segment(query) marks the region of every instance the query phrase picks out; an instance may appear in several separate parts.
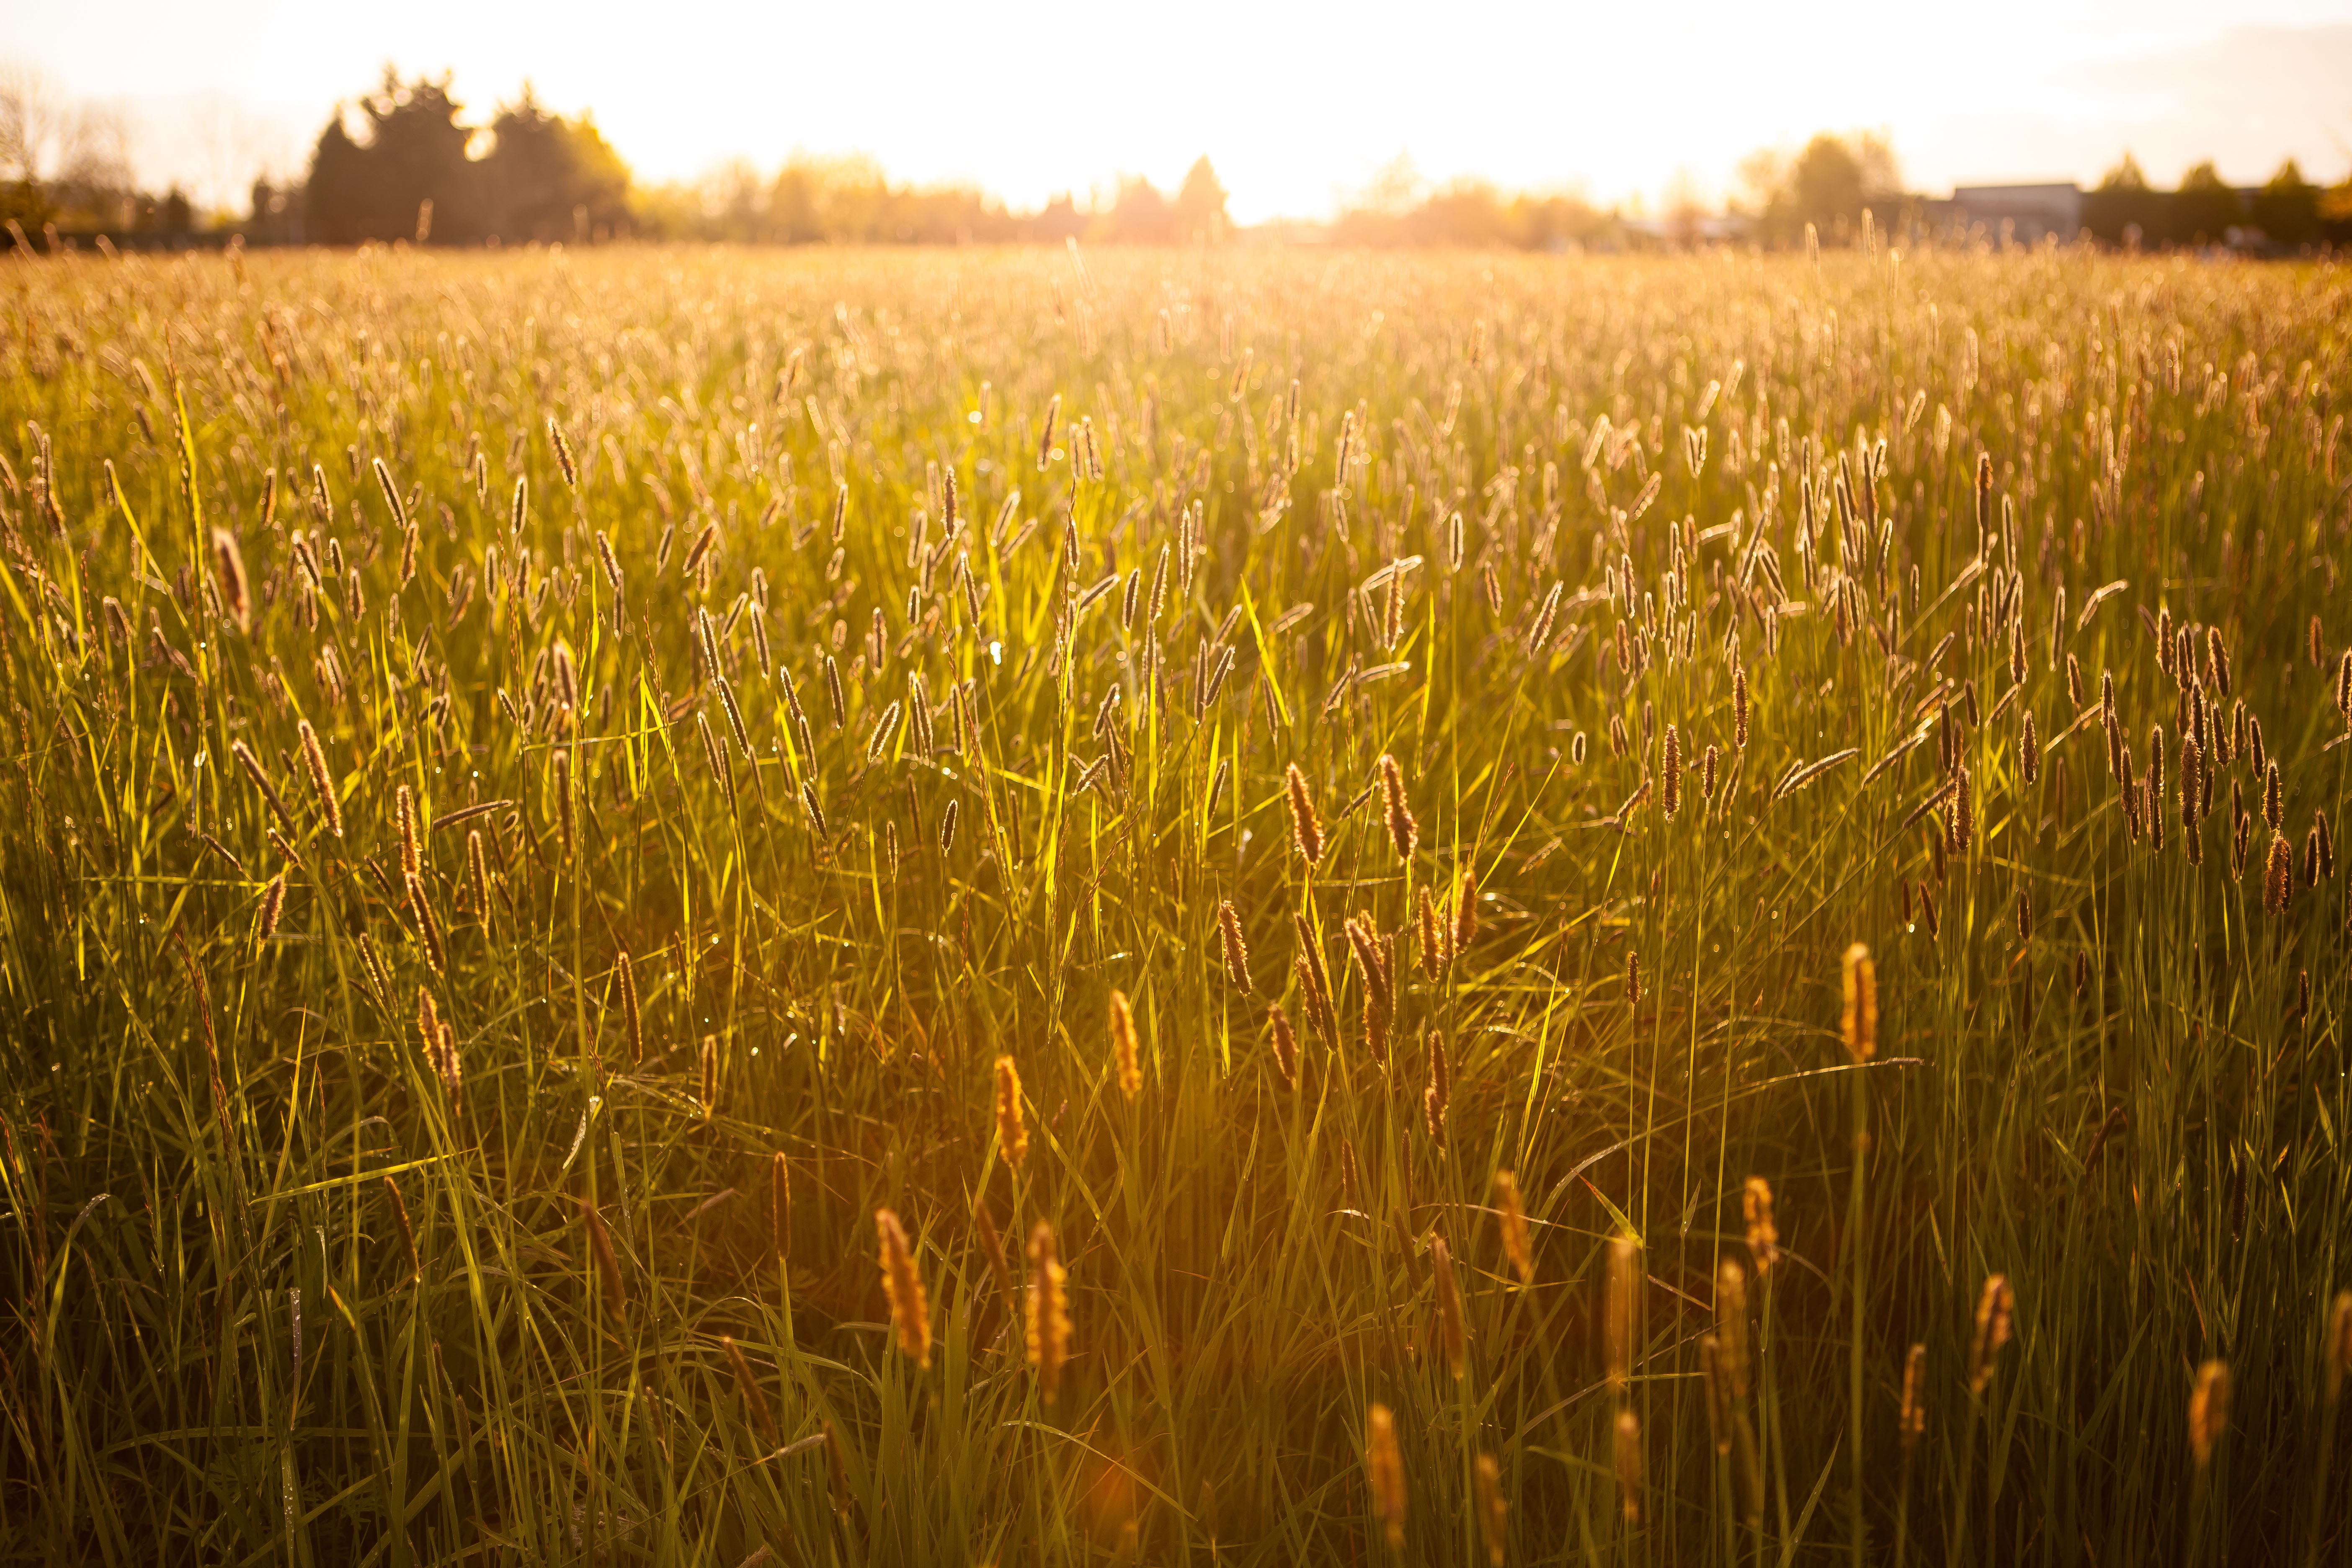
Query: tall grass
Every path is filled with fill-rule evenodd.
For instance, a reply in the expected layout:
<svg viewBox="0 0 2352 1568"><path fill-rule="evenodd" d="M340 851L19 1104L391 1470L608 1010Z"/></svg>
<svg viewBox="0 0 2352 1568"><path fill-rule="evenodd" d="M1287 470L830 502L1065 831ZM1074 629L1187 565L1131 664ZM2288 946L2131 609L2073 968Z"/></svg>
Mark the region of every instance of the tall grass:
<svg viewBox="0 0 2352 1568"><path fill-rule="evenodd" d="M2340 268L1873 250L1626 262L1248 255L561 253L34 261L6 272L1 888L0 1552L27 1562L1423 1562L2342 1561L2352 1547L2352 1461L2336 1449L2347 1226L2343 743L2351 289Z"/></svg>

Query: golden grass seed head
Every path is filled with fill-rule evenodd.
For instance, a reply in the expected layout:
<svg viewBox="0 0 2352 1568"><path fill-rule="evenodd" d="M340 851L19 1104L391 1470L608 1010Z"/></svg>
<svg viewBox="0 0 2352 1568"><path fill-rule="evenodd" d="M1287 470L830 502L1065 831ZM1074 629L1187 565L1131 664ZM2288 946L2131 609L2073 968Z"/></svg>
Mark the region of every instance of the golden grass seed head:
<svg viewBox="0 0 2352 1568"><path fill-rule="evenodd" d="M487 927L490 917L490 885L485 841L479 829L468 829L467 845L467 860L469 894L477 920Z"/></svg>
<svg viewBox="0 0 2352 1568"><path fill-rule="evenodd" d="M1379 782L1383 799L1384 815L1391 842L1401 860L1410 860L1418 840L1418 826L1408 805L1401 768L1392 755L1384 752L1378 760Z"/></svg>
<svg viewBox="0 0 2352 1568"><path fill-rule="evenodd" d="M576 492L578 486L578 473L572 445L566 434L555 417L551 415L546 419L545 427L566 486Z"/></svg>
<svg viewBox="0 0 2352 1568"><path fill-rule="evenodd" d="M1288 765L1286 773L1286 794L1292 824L1294 847L1310 868L1319 866L1325 848L1324 832L1305 776L1295 763Z"/></svg>
<svg viewBox="0 0 2352 1568"><path fill-rule="evenodd" d="M2347 1377L2352 1375L2352 1289L2338 1292L2335 1299L2326 1322L2326 1338L2323 1352L2326 1401L2331 1408L2339 1401Z"/></svg>
<svg viewBox="0 0 2352 1568"><path fill-rule="evenodd" d="M2198 1470L2209 1468L2214 1451L2228 1426L2231 1387L2229 1369L2225 1361L2211 1358L2200 1366L2189 1405L2188 1420L2191 1450Z"/></svg>
<svg viewBox="0 0 2352 1568"><path fill-rule="evenodd" d="M637 989L630 953L625 949L618 952L614 961L614 976L631 1052L632 1063L642 1063L645 1057L645 1038Z"/></svg>
<svg viewBox="0 0 2352 1568"><path fill-rule="evenodd" d="M1643 1260L1641 1242L1629 1236L1618 1236L1609 1243L1604 1319L1607 1380L1612 1388L1622 1391L1629 1384L1633 1354L1642 1331Z"/></svg>
<svg viewBox="0 0 2352 1568"><path fill-rule="evenodd" d="M777 1445L779 1438L772 1412L750 1364L737 1342L731 1336L721 1334L720 1343L730 1363L740 1392L756 1426L772 1449Z"/></svg>
<svg viewBox="0 0 2352 1568"><path fill-rule="evenodd" d="M1699 1341L1702 1376L1710 1436L1719 1456L1728 1457L1733 1447L1733 1401L1725 1371L1719 1337L1714 1334L1703 1334Z"/></svg>
<svg viewBox="0 0 2352 1568"><path fill-rule="evenodd" d="M2274 832L2266 857L2264 881L2264 906L2267 913L2285 913L2292 901L2294 866L2292 847L2283 833Z"/></svg>
<svg viewBox="0 0 2352 1568"><path fill-rule="evenodd" d="M404 783L395 788L395 824L400 844L400 862L403 877L415 877L421 874L421 857L419 838L419 827L413 792L410 785Z"/></svg>
<svg viewBox="0 0 2352 1568"><path fill-rule="evenodd" d="M1534 1264L1528 1222L1515 1173L1507 1169L1497 1170L1493 1183L1503 1250L1525 1287L1533 1285Z"/></svg>
<svg viewBox="0 0 2352 1568"><path fill-rule="evenodd" d="M422 878L415 874L404 877L404 887L407 904L416 922L430 967L436 975L446 974L446 956L444 936L436 915L430 903Z"/></svg>
<svg viewBox="0 0 2352 1568"><path fill-rule="evenodd" d="M408 1272L404 1282L422 1279L421 1263L415 1238L415 1233L400 1186L394 1175L386 1174L383 1179L387 1196L392 1206L395 1221L403 1239L404 1250L408 1265Z"/></svg>
<svg viewBox="0 0 2352 1568"><path fill-rule="evenodd" d="M1458 1382L1465 1375L1466 1365L1466 1334L1462 1300L1450 1248L1443 1236L1432 1237L1430 1252L1435 1286L1440 1344L1447 1363Z"/></svg>
<svg viewBox="0 0 2352 1568"><path fill-rule="evenodd" d="M1230 900L1220 900L1216 913L1223 966L1229 984L1244 994L1251 993L1248 953L1236 911Z"/></svg>
<svg viewBox="0 0 2352 1568"><path fill-rule="evenodd" d="M1416 906L1417 945L1422 967L1425 977L1433 982L1441 975L1450 957L1446 925L1441 917L1435 898L1430 887L1424 884L1417 890Z"/></svg>
<svg viewBox="0 0 2352 1568"><path fill-rule="evenodd" d="M1123 1096L1131 1102L1140 1091L1142 1085L1138 1032L1129 1000L1123 991L1112 989L1108 1001L1108 1032L1118 1081Z"/></svg>
<svg viewBox="0 0 2352 1568"><path fill-rule="evenodd" d="M1982 1288L1975 1317L1975 1326L1971 1347L1969 1379L1971 1394L1980 1396L1995 1373L2000 1351L2011 1338L2014 1306L2014 1293L2005 1275L1997 1273L1988 1277Z"/></svg>
<svg viewBox="0 0 2352 1568"><path fill-rule="evenodd" d="M1295 1089L1298 1083L1298 1050L1293 1027L1283 1007L1277 1003L1270 1006L1268 1016L1270 1037L1277 1070L1286 1088Z"/></svg>
<svg viewBox="0 0 2352 1568"><path fill-rule="evenodd" d="M551 781L562 852L567 860L572 857L575 847L574 801L572 786L572 762L570 745L558 745L553 752Z"/></svg>
<svg viewBox="0 0 2352 1568"><path fill-rule="evenodd" d="M1778 1255L1779 1234L1776 1227L1773 1192L1766 1177L1751 1176L1745 1180L1742 1202L1747 1243L1759 1279L1767 1276Z"/></svg>
<svg viewBox="0 0 2352 1568"><path fill-rule="evenodd" d="M1898 1431L1904 1453L1907 1458L1924 1434L1926 1422L1925 1390L1927 1348L1924 1343L1914 1343L1906 1355L1898 1415Z"/></svg>
<svg viewBox="0 0 2352 1568"><path fill-rule="evenodd" d="M1444 1037L1440 1031L1432 1028L1427 1035L1428 1078L1423 1095L1424 1122L1432 1141L1442 1143L1444 1140L1450 1100L1450 1071Z"/></svg>
<svg viewBox="0 0 2352 1568"><path fill-rule="evenodd" d="M1054 454L1055 431L1060 413L1062 399L1060 394L1054 394L1050 399L1040 429L1037 445L1036 467L1041 473L1046 469Z"/></svg>
<svg viewBox="0 0 2352 1568"><path fill-rule="evenodd" d="M1391 1410L1384 1405L1374 1402L1367 1412L1366 1459L1368 1485L1387 1543L1393 1552L1403 1549L1406 1504L1405 1477Z"/></svg>
<svg viewBox="0 0 2352 1568"><path fill-rule="evenodd" d="M593 1199L582 1199L579 1205L580 1212L596 1265L604 1309L616 1319L626 1319L628 1300L626 1287L609 1233Z"/></svg>
<svg viewBox="0 0 2352 1568"><path fill-rule="evenodd" d="M1743 668L1735 671L1733 683L1734 745L1736 750L1744 751L1748 746L1750 735L1750 702L1746 674Z"/></svg>
<svg viewBox="0 0 2352 1568"><path fill-rule="evenodd" d="M896 1341L900 1352L927 1372L930 1363L931 1329L927 1291L919 1274L909 1241L896 1213L886 1206L874 1211L879 1242L879 1262Z"/></svg>
<svg viewBox="0 0 2352 1568"><path fill-rule="evenodd" d="M343 821L340 803L320 741L308 719L299 721L299 731L301 753L306 773L320 801L330 834L340 840L344 835Z"/></svg>
<svg viewBox="0 0 2352 1568"><path fill-rule="evenodd" d="M265 886L257 919L256 937L257 942L266 942L277 934L282 916L287 889L285 872L281 870Z"/></svg>
<svg viewBox="0 0 2352 1568"><path fill-rule="evenodd" d="M1843 960L1843 995L1842 1036L1850 1058L1859 1065L1874 1058L1876 1050L1877 1008L1874 966L1867 946L1856 942L1845 951Z"/></svg>
<svg viewBox="0 0 2352 1568"><path fill-rule="evenodd" d="M2219 626L2208 626L2207 631L2207 662L2210 681L2221 699L2228 700L2231 695L2231 673L2230 660Z"/></svg>
<svg viewBox="0 0 2352 1568"><path fill-rule="evenodd" d="M1028 1135L1023 1110L1021 1083L1014 1060L1010 1055L998 1055L993 1064L993 1104L1000 1152L1009 1165L1017 1172L1024 1162L1028 1149Z"/></svg>
<svg viewBox="0 0 2352 1568"><path fill-rule="evenodd" d="M1068 1307L1066 1267L1059 1262L1056 1240L1050 1224L1041 1217L1032 1230L1027 1246L1029 1284L1024 1314L1024 1340L1028 1362L1037 1374L1042 1400L1049 1405L1055 1401L1058 1384L1068 1356L1073 1327Z"/></svg>
<svg viewBox="0 0 2352 1568"><path fill-rule="evenodd" d="M1681 744L1677 726L1671 722L1666 725L1663 748L1661 808L1667 820L1671 821L1680 810L1682 789L1682 762Z"/></svg>
<svg viewBox="0 0 2352 1568"><path fill-rule="evenodd" d="M1969 851L1974 839L1975 812L1972 773L1965 763L1955 770L1951 826L1951 852L1957 856L1965 856Z"/></svg>
<svg viewBox="0 0 2352 1568"><path fill-rule="evenodd" d="M1504 1497L1497 1461L1491 1453L1478 1453L1474 1468L1478 1519L1490 1568L1502 1568L1506 1556L1508 1504Z"/></svg>
<svg viewBox="0 0 2352 1568"><path fill-rule="evenodd" d="M1718 1264L1715 1307L1716 1332L1729 1392L1734 1399L1744 1400L1748 1393L1750 1373L1749 1329L1746 1274L1735 1258L1727 1256Z"/></svg>
<svg viewBox="0 0 2352 1568"><path fill-rule="evenodd" d="M771 1239L774 1258L781 1266L789 1255L791 1201L790 1164L787 1155L782 1151L776 1151L770 1163L770 1206Z"/></svg>
<svg viewBox="0 0 2352 1568"><path fill-rule="evenodd" d="M1641 1421L1633 1409L1621 1409L1616 1417L1613 1436L1613 1468L1620 1493L1622 1516L1628 1525L1639 1525L1643 1516L1644 1473Z"/></svg>
<svg viewBox="0 0 2352 1568"><path fill-rule="evenodd" d="M1465 868L1462 873L1454 910L1451 946L1453 953L1457 956L1466 952L1475 942L1478 933L1477 885L1474 872Z"/></svg>
<svg viewBox="0 0 2352 1568"><path fill-rule="evenodd" d="M222 605L241 633L250 634L252 623L252 596L246 567L235 535L225 528L214 527L211 536L217 592Z"/></svg>

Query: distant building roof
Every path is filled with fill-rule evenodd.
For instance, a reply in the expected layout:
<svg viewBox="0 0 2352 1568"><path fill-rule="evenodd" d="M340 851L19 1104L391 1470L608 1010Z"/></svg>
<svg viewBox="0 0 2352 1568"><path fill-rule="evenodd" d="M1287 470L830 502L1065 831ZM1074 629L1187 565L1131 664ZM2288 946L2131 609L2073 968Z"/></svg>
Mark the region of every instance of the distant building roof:
<svg viewBox="0 0 2352 1568"><path fill-rule="evenodd" d="M1980 226L1991 236L2011 243L2032 244L2051 236L2065 241L2074 238L2082 228L2083 192L2073 181L1956 186L1949 204L1937 204L1943 216L1953 226L1970 229Z"/></svg>

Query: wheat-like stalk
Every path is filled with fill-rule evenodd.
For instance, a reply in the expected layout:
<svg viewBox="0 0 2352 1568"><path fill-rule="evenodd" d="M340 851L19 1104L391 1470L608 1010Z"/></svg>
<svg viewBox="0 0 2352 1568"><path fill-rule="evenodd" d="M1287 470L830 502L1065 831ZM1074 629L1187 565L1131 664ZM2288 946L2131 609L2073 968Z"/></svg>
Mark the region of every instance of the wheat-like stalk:
<svg viewBox="0 0 2352 1568"><path fill-rule="evenodd" d="M1849 1058L1856 1064L1867 1063L1875 1056L1878 1011L1875 970L1867 946L1856 942L1844 952L1843 962L1843 1008L1841 1031Z"/></svg>
<svg viewBox="0 0 2352 1568"><path fill-rule="evenodd" d="M1391 1411L1384 1404L1373 1403L1367 1413L1366 1460L1368 1482L1387 1543L1393 1552L1403 1549L1406 1503L1405 1478Z"/></svg>
<svg viewBox="0 0 2352 1568"><path fill-rule="evenodd" d="M1747 1244L1759 1279L1767 1275L1778 1256L1779 1235L1775 1222L1773 1193L1769 1182L1761 1176L1749 1176L1746 1181L1743 1191L1743 1210Z"/></svg>
<svg viewBox="0 0 2352 1568"><path fill-rule="evenodd" d="M1022 1103L1022 1086L1016 1065L1011 1055L998 1055L993 1063L993 1103L999 1150L1008 1165L1018 1171L1025 1161L1029 1142Z"/></svg>
<svg viewBox="0 0 2352 1568"><path fill-rule="evenodd" d="M930 1363L932 1337L928 1296L917 1268L909 1242L895 1212L887 1208L877 1208L875 1215L879 1241L880 1266L897 1343L901 1352L927 1372Z"/></svg>
<svg viewBox="0 0 2352 1568"><path fill-rule="evenodd" d="M1382 795L1384 817L1392 845L1400 860L1410 860L1418 841L1418 826L1408 804L1401 768L1393 756L1384 752L1377 761L1378 781Z"/></svg>
<svg viewBox="0 0 2352 1568"><path fill-rule="evenodd" d="M1980 1396L1994 1375L2000 1353L2011 1337L2014 1296L2007 1276L1996 1273L1986 1278L1975 1316L1975 1330L1970 1351L1969 1382L1971 1394Z"/></svg>
<svg viewBox="0 0 2352 1568"><path fill-rule="evenodd" d="M1489 1568L1502 1568L1507 1553L1508 1504L1503 1492L1499 1467L1492 1454L1482 1452L1476 1457L1474 1468L1476 1510Z"/></svg>
<svg viewBox="0 0 2352 1568"><path fill-rule="evenodd" d="M1223 965L1228 982L1237 990L1246 994L1252 990L1249 973L1248 952L1242 932L1238 916L1231 900L1220 900L1215 912Z"/></svg>
<svg viewBox="0 0 2352 1568"><path fill-rule="evenodd" d="M1060 1263L1055 1235L1050 1225L1041 1218L1033 1228L1027 1246L1029 1284L1024 1321L1027 1358L1037 1375L1042 1400L1048 1405L1055 1403L1062 1373L1067 1358L1072 1329L1068 1308L1066 1268Z"/></svg>
<svg viewBox="0 0 2352 1568"><path fill-rule="evenodd" d="M1628 1525L1638 1525L1643 1517L1644 1473L1642 1426L1637 1413L1629 1408L1618 1411L1613 1430L1613 1468L1620 1494L1622 1517Z"/></svg>
<svg viewBox="0 0 2352 1568"><path fill-rule="evenodd" d="M1494 1190L1504 1252L1525 1287L1532 1285L1535 1267L1527 1218L1515 1173L1507 1169L1498 1170L1494 1177Z"/></svg>
<svg viewBox="0 0 2352 1568"><path fill-rule="evenodd" d="M772 1411L749 1363L736 1341L730 1336L721 1334L721 1345L731 1364L739 1389L757 1427L772 1449L778 1444L778 1434Z"/></svg>
<svg viewBox="0 0 2352 1568"><path fill-rule="evenodd" d="M1310 790L1304 775L1295 763L1287 766L1286 773L1286 796L1291 819L1294 847L1310 868L1319 866L1325 850L1324 830L1315 808Z"/></svg>
<svg viewBox="0 0 2352 1568"><path fill-rule="evenodd" d="M2189 1405L2188 1422L2191 1449L2197 1468L2201 1472L2210 1467L2216 1447L2228 1427L2231 1394L2231 1382L2228 1363L2215 1359L2206 1361L2199 1369Z"/></svg>
<svg viewBox="0 0 2352 1568"><path fill-rule="evenodd" d="M306 773L321 807L329 832L337 839L344 837L344 825L340 803L322 746L311 723L306 719L299 723L300 752Z"/></svg>
<svg viewBox="0 0 2352 1568"><path fill-rule="evenodd" d="M1117 1079L1122 1094L1131 1102L1140 1091L1142 1081L1137 1029L1129 998L1122 991L1114 988L1108 994L1108 1030Z"/></svg>
<svg viewBox="0 0 2352 1568"><path fill-rule="evenodd" d="M1642 1332L1642 1301L1643 1290L1643 1250L1639 1240L1623 1235L1611 1240L1608 1255L1604 1327L1608 1383L1621 1392L1630 1384L1633 1358Z"/></svg>

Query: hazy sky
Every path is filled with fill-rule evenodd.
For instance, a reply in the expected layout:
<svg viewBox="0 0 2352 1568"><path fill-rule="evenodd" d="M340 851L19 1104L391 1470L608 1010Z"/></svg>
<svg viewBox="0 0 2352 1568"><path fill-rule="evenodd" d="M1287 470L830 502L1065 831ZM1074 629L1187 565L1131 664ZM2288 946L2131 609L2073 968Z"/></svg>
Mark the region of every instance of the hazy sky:
<svg viewBox="0 0 2352 1568"><path fill-rule="evenodd" d="M2352 0L1979 0L1957 7L1868 0L1692 0L1680 5L1360 0L1347 6L1214 0L1156 6L993 6L983 4L728 4L721 0L526 6L476 0L323 5L278 0L0 0L0 59L37 68L66 95L121 109L142 175L240 195L254 164L298 171L333 103L372 88L387 60L407 72L454 70L456 93L482 119L528 77L551 108L589 109L642 179L689 178L734 155L771 167L793 150L871 153L898 178L974 180L1022 206L1137 173L1171 186L1198 153L1213 157L1239 219L1320 215L1402 152L1430 178L1476 173L1510 186L1579 186L1602 201L1658 195L1680 178L1721 194L1744 153L1831 128L1889 132L1912 189L1983 179L2095 176L2128 147L2158 182L2209 155L2233 182L2262 180L2289 153L2324 183L2352 168Z"/></svg>

